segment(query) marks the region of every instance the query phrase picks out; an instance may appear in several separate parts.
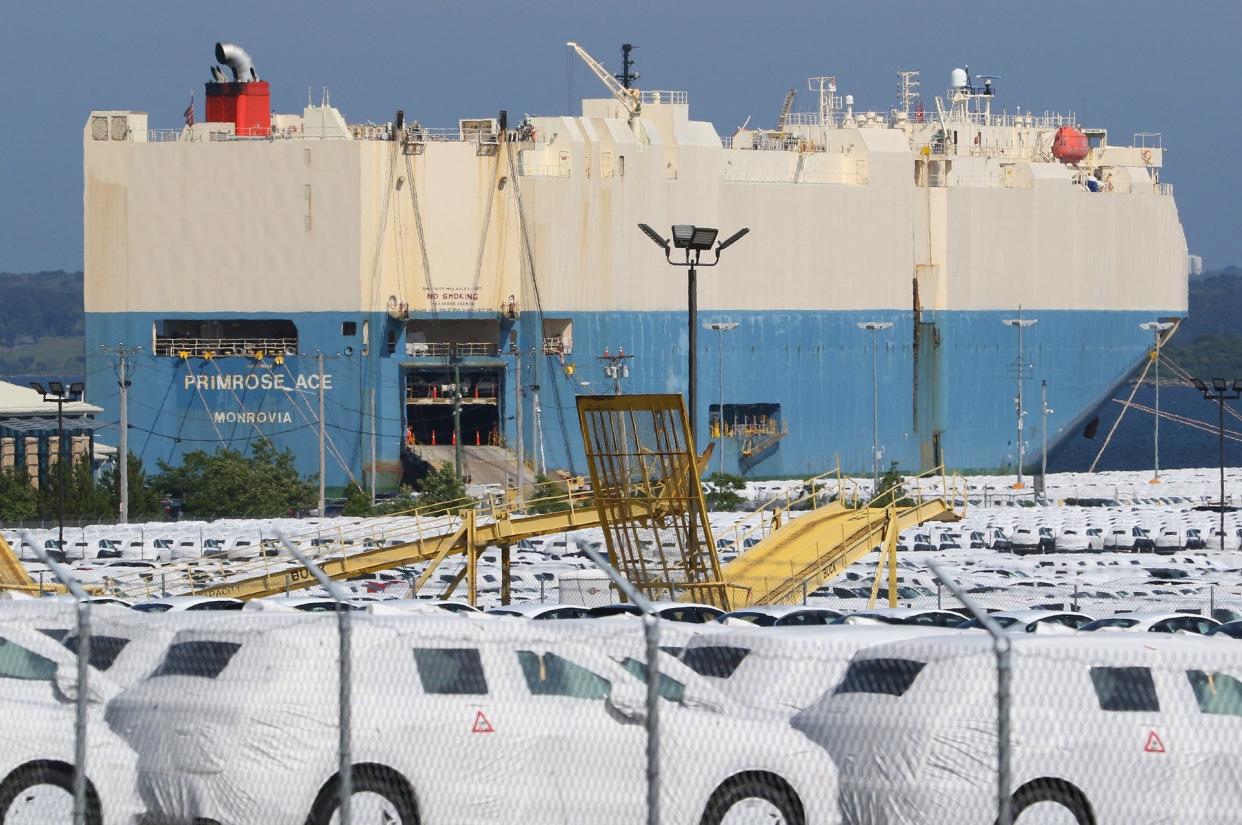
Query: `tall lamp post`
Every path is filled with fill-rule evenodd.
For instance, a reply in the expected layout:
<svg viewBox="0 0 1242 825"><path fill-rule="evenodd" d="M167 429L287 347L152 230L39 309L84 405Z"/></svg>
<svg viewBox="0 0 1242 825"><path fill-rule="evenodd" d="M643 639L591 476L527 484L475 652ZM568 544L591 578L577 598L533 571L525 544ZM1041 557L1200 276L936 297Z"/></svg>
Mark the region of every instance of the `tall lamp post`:
<svg viewBox="0 0 1242 825"><path fill-rule="evenodd" d="M1219 502L1220 522L1219 538L1221 551L1224 552L1225 518L1226 507L1225 502L1225 482L1224 471L1225 467L1224 448L1224 404L1226 400L1236 400L1242 397L1242 379L1234 379L1231 387L1225 378L1212 378L1210 388L1201 379L1193 378L1192 383L1202 394L1205 400L1217 400L1219 409L1219 460L1220 498Z"/></svg>
<svg viewBox="0 0 1242 825"><path fill-rule="evenodd" d="M1155 373L1155 387L1154 444L1154 474L1149 483L1154 484L1162 483L1159 474L1160 467L1159 460L1159 432L1160 410L1160 381L1159 374L1162 333L1175 325L1171 322L1165 322L1154 321L1139 324L1140 328L1153 332L1154 342L1152 357L1154 361Z"/></svg>
<svg viewBox="0 0 1242 825"><path fill-rule="evenodd" d="M1016 385L1015 404L1017 443L1017 478L1011 489L1019 490L1024 488L1023 469L1025 457L1024 430L1024 418L1026 414L1023 397L1025 379L1030 366L1025 362L1024 345L1024 334L1026 329L1038 323L1038 319L1022 318L1021 307L1017 318L1003 320L1003 324L1018 329L1018 355L1015 363Z"/></svg>
<svg viewBox="0 0 1242 825"><path fill-rule="evenodd" d="M718 472L723 474L724 447L724 439L725 435L724 428L724 371L723 348L723 334L728 331L732 331L738 327L738 322L726 321L703 324L705 329L716 331L718 335L719 372L719 409L718 413L719 435L719 449Z"/></svg>
<svg viewBox="0 0 1242 825"><path fill-rule="evenodd" d="M717 244L718 229L690 225L672 225L671 241L663 237L648 225L640 223L637 227L658 246L663 249L668 264L688 268L688 420L690 429L689 438L691 446L695 444L695 424L697 413L697 295L696 272L698 267L712 267L719 263L721 253L748 233L750 228L741 229ZM701 254L712 249L715 244L713 261L706 263L701 261ZM672 261L672 248L684 251L684 261Z"/></svg>
<svg viewBox="0 0 1242 825"><path fill-rule="evenodd" d="M84 390L84 383L74 382L70 384L67 392L62 382L50 382L46 390L41 383L32 382L31 387L42 396L44 402L57 404L57 454L55 465L58 476L57 485L58 551L63 554L65 547L63 538L64 520L64 490L66 479L63 467L64 444L63 408L65 404L80 401Z"/></svg>
<svg viewBox="0 0 1242 825"><path fill-rule="evenodd" d="M873 479L872 496L878 495L878 468L880 455L878 441L878 378L877 363L878 341L876 333L893 327L892 322L871 321L857 323L856 326L861 330L872 333L872 444L871 448L873 471Z"/></svg>

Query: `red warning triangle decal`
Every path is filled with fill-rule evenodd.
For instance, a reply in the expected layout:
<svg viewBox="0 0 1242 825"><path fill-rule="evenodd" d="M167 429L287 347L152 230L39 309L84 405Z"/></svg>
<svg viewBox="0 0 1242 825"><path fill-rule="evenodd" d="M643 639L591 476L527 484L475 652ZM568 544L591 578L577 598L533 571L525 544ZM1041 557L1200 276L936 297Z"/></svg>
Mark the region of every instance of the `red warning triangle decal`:
<svg viewBox="0 0 1242 825"><path fill-rule="evenodd" d="M490 733L495 732L493 726L481 710L477 713L470 733Z"/></svg>
<svg viewBox="0 0 1242 825"><path fill-rule="evenodd" d="M1155 730L1149 732L1144 749L1145 752L1152 753L1166 753L1165 746Z"/></svg>

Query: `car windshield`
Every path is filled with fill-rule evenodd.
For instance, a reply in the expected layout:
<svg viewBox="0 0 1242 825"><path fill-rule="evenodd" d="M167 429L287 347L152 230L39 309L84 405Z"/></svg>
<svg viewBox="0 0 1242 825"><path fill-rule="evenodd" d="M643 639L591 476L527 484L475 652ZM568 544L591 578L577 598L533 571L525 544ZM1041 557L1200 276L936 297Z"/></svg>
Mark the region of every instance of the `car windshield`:
<svg viewBox="0 0 1242 825"><path fill-rule="evenodd" d="M775 618L766 614L750 612L727 613L722 619L732 619L741 620L759 626L771 626L776 622Z"/></svg>
<svg viewBox="0 0 1242 825"><path fill-rule="evenodd" d="M1003 628L1010 627L1018 622L1017 618L1010 616L991 616L992 621ZM983 628L984 624L978 619L973 619L963 622L957 626L963 628Z"/></svg>
<svg viewBox="0 0 1242 825"><path fill-rule="evenodd" d="M1232 676L1222 673L1197 670L1189 670L1186 675L1195 694L1201 713L1208 714L1242 716L1242 682Z"/></svg>
<svg viewBox="0 0 1242 825"><path fill-rule="evenodd" d="M731 677L750 652L747 648L732 646L713 646L686 648L680 657L682 662L700 675L726 679Z"/></svg>
<svg viewBox="0 0 1242 825"><path fill-rule="evenodd" d="M214 679L220 675L241 647L239 643L216 641L193 641L177 643L170 646L163 661L150 678L181 675Z"/></svg>
<svg viewBox="0 0 1242 825"><path fill-rule="evenodd" d="M132 609L143 612L158 613L166 612L171 610L172 605L165 603L151 602L139 603L132 606Z"/></svg>
<svg viewBox="0 0 1242 825"><path fill-rule="evenodd" d="M1114 618L1097 619L1084 625L1078 630L1090 632L1106 628L1111 628L1126 629L1134 627L1138 624L1138 620L1130 618Z"/></svg>
<svg viewBox="0 0 1242 825"><path fill-rule="evenodd" d="M124 637L105 635L91 635L88 661L90 665L101 671L106 671L114 664L116 659L128 644L130 640ZM65 638L62 643L65 647L76 655L79 651L78 646L79 638L76 634Z"/></svg>
<svg viewBox="0 0 1242 825"><path fill-rule="evenodd" d="M517 655L529 690L532 695L551 695L593 700L607 698L611 689L611 683L602 677L560 656L549 652L540 654L530 651L518 651Z"/></svg>
<svg viewBox="0 0 1242 825"><path fill-rule="evenodd" d="M685 688L684 684L664 673L659 673L659 693L661 697L669 701L682 702L684 698ZM626 657L620 660L620 664L635 677L646 683L648 670L646 663L630 657Z"/></svg>
<svg viewBox="0 0 1242 825"><path fill-rule="evenodd" d="M913 660L892 658L879 658L856 661L851 663L842 681L835 690L835 694L864 693L902 696L912 685L925 666L925 663Z"/></svg>

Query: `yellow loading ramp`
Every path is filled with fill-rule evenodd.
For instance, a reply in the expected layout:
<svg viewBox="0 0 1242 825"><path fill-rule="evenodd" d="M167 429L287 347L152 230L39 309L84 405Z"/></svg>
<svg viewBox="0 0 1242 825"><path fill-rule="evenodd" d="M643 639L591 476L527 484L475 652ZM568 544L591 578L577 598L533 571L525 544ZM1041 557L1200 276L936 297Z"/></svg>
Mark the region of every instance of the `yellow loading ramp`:
<svg viewBox="0 0 1242 825"><path fill-rule="evenodd" d="M874 605L885 568L888 572L889 605L897 605L896 556L898 535L903 530L931 521L953 521L960 518L946 498L932 498L901 506L867 506L851 509L836 501L788 521L723 568L723 576L728 583L733 609L751 605L790 603L800 600L804 594L832 580L879 547L882 554L872 587L870 603Z"/></svg>
<svg viewBox="0 0 1242 825"><path fill-rule="evenodd" d="M416 591L429 580L441 562L453 555L465 555L467 564L440 596L448 598L464 580L468 584L468 599L474 604L476 596L474 572L479 554L488 546L499 546L505 552L510 545L523 539L597 526L599 522L596 509L579 502L570 494L554 496L556 502L566 504L570 509L536 514L516 514L510 506L483 509L464 509L455 515L459 522L455 528L435 535L417 537L399 544L352 552L342 539L318 550L315 561L330 578L341 580L421 562L431 562L414 585ZM289 555L282 555L253 561L254 574L234 581L209 586L191 591L191 595L226 596L247 599L274 595L318 584L309 572L300 566L288 566ZM527 507L545 503L543 499L527 502ZM507 562L508 553L503 552L501 562ZM507 583L507 564L503 564L505 577ZM235 568L231 575L239 575Z"/></svg>

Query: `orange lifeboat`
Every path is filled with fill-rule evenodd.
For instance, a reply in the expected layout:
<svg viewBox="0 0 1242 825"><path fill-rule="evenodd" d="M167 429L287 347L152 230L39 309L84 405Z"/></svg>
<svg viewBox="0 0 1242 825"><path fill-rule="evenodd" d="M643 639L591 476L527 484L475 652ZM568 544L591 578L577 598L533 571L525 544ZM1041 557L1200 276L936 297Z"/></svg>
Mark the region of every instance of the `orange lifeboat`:
<svg viewBox="0 0 1242 825"><path fill-rule="evenodd" d="M1089 149L1088 139L1083 132L1072 126L1065 125L1060 127L1055 134L1052 146L1052 154L1060 161L1067 164L1074 164L1080 162L1087 156Z"/></svg>

